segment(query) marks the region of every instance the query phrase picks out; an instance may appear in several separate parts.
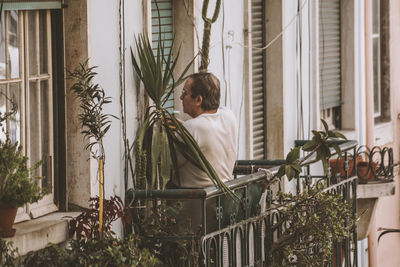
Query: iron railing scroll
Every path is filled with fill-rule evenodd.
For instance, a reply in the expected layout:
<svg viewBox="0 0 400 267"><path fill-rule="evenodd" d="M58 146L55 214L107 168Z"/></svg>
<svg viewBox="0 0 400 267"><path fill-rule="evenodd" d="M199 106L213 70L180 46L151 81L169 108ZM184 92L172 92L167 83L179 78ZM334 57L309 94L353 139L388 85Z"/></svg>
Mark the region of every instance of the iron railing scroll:
<svg viewBox="0 0 400 267"><path fill-rule="evenodd" d="M178 227L189 226L190 230L176 230L177 235L158 238L162 239L193 240L198 243L199 255L196 262L188 262L188 266L271 266L271 254L274 248L274 243L286 231L290 224L280 221L280 211L277 207L281 202L280 192L289 188L297 194L308 190L317 182L325 185L325 190L340 196L342 200L351 204L349 218L356 218L356 194L358 180L364 181L364 177L356 178L358 164L351 164L361 157L368 158L370 163L379 158L382 163L377 168L371 165L371 169L375 168L376 179L390 179L393 175L393 162L391 150L383 149L371 149L365 156L363 150L357 149L357 141L348 141L340 144L343 153L341 159L337 159L339 170L333 166L336 161L332 161L327 175L323 175L322 168L312 166L313 158L309 159L310 164L303 167L300 177L289 183L286 179L278 179L274 177L284 160L238 161L235 168L234 179L225 184L237 194L241 201L235 201L223 194L214 186L202 189L172 189L147 191L143 190L132 190L128 192L131 197L132 206L136 208L135 203L145 204L145 200L151 200L152 206L156 203L183 203L183 215L179 215L179 220L187 220ZM328 262L327 266L357 266L357 230L355 225L349 228L348 237L343 240L332 240L333 255L334 259ZM298 266L295 259L286 259L293 266ZM192 218L191 222L187 223L188 218Z"/></svg>

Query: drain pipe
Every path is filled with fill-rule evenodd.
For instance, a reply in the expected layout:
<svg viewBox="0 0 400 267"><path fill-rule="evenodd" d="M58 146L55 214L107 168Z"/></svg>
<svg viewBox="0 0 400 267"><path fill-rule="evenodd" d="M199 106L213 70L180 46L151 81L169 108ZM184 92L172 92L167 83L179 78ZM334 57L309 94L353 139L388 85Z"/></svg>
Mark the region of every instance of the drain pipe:
<svg viewBox="0 0 400 267"><path fill-rule="evenodd" d="M365 4L364 8L365 12L364 17L365 25L365 64L366 84L365 88L366 114L366 144L369 148L374 146L374 132L373 93L373 57L372 34L372 0L365 0ZM369 267L377 267L377 241L376 224L375 215L371 219L370 230L371 228L368 238L368 249Z"/></svg>

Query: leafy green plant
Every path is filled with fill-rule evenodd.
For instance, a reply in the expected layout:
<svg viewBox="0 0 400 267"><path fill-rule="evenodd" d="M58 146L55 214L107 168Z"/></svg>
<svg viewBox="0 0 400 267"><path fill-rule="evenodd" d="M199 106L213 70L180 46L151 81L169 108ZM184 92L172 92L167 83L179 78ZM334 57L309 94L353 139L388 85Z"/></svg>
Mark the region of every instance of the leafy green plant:
<svg viewBox="0 0 400 267"><path fill-rule="evenodd" d="M98 266L114 267L125 266L163 266L159 260L146 249L138 249L137 241L132 235L124 239L106 238L104 240L90 239L72 240L66 249L59 248L57 245L51 244L46 248L40 251L28 253L20 266L47 266L51 267Z"/></svg>
<svg viewBox="0 0 400 267"><path fill-rule="evenodd" d="M140 248L148 249L151 253L157 256L167 266L190 266L190 263L198 263L200 250L199 245L196 240L189 238L186 239L181 236L192 236L196 235L189 229L178 229L178 225L177 222L180 212L182 206L180 202L176 202L173 206L171 202L160 201L157 206L155 206L150 214L146 215L144 210L138 207L132 208L133 225L136 235L140 241L139 244Z"/></svg>
<svg viewBox="0 0 400 267"><path fill-rule="evenodd" d="M326 175L329 165L329 159L332 155L330 149L332 146L340 157L341 155L341 150L339 146L335 141L340 140L347 140L345 136L339 132L335 131L329 130L327 123L321 119L321 121L324 127L324 131L318 131L314 130L312 131L313 135L312 139L306 143L301 147L297 147L292 149L287 155L285 164L281 165L276 175L276 177L280 178L285 175L286 175L290 182L294 178L298 178L302 170L301 171L302 166L315 162L321 161L323 166L324 172ZM300 160L300 150L302 150L309 153L304 157ZM308 160L316 153L316 157L313 161Z"/></svg>
<svg viewBox="0 0 400 267"><path fill-rule="evenodd" d="M97 67L88 67L88 60L78 66L73 72L69 72L69 77L77 81L72 85L71 90L76 93L77 97L80 101L81 112L79 116L79 119L83 128L81 132L90 141L86 148L90 150L92 157L98 161L99 183L99 226L100 238L102 238L103 216L104 175L105 153L103 143L103 139L105 135L111 127L110 114L104 114L103 110L105 105L111 102L110 98L105 95L104 89L99 86L99 84L94 83L93 80L97 74L94 70Z"/></svg>
<svg viewBox="0 0 400 267"><path fill-rule="evenodd" d="M220 179L214 169L202 153L197 143L183 125L163 107L169 96L177 86L185 81L185 76L192 62L189 63L178 79L174 79L174 72L176 64L179 59L179 52L175 55L174 61L172 61L172 48L168 55L163 54L163 45L160 41L157 47L157 51L154 56L151 45L146 36L141 35L136 41L137 57L131 49L133 67L137 75L142 82L146 92L154 103L146 111L143 125L140 130L135 141L134 146L136 165L136 170L134 184L136 188L147 189L151 189L164 188L171 175L179 175L177 164L177 152L181 153L187 159L201 170L205 172L217 187L233 196L234 195Z"/></svg>
<svg viewBox="0 0 400 267"><path fill-rule="evenodd" d="M100 237L98 224L99 226L99 197L90 198L90 208L71 220L70 219L69 226L69 233L72 238L76 233L76 238L79 239L85 238L88 239L97 239ZM124 206L120 197L116 196L111 196L110 200L104 199L104 215L103 236L106 238L110 238L115 236L115 233L113 232L111 227L113 222L121 218L124 227L126 223L130 223L130 218L129 214Z"/></svg>
<svg viewBox="0 0 400 267"><path fill-rule="evenodd" d="M287 194L282 194L282 204L273 209L279 209L280 216L277 225L287 225L287 227L274 243L271 249L271 261L273 266L285 266L290 265L290 259L296 262L297 266L324 266L332 260L332 254L333 242L337 242L349 237L351 230L355 224L355 218L351 217L352 212L350 204L342 199L337 193L324 191L322 185L318 183L306 191L297 195Z"/></svg>
<svg viewBox="0 0 400 267"><path fill-rule="evenodd" d="M13 243L9 241L6 241L0 238L0 266L7 267L11 267L18 266L19 262L19 256L18 249L17 249L13 247Z"/></svg>
<svg viewBox="0 0 400 267"><path fill-rule="evenodd" d="M28 157L24 156L22 147L17 144L19 143L12 143L7 134L5 142L0 140L0 204L7 204L15 207L19 207L27 203L35 202L41 199L45 194L34 180L31 173L43 163L41 160L32 167L28 169ZM14 115L17 110L16 104L4 95L3 95L11 104L11 108L10 112L0 113L0 127L2 127L3 122L7 121Z"/></svg>
<svg viewBox="0 0 400 267"><path fill-rule="evenodd" d="M31 175L32 170L38 167L41 163L37 164L32 168L28 168L28 158L22 154L22 148L17 143L13 144L8 138L5 142L0 141L0 203L7 204L12 206L19 207L27 203L35 202L41 199L44 195L39 185L32 180Z"/></svg>

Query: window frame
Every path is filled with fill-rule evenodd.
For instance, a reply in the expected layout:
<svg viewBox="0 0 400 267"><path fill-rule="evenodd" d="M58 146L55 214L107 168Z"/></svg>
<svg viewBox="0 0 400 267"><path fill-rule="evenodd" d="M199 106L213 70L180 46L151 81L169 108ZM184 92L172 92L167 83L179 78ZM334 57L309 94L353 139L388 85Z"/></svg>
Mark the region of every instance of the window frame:
<svg viewBox="0 0 400 267"><path fill-rule="evenodd" d="M378 79L377 83L378 88L375 87L375 79L373 85L374 95L374 118L375 124L385 123L391 121L391 106L390 73L390 35L389 4L389 0L373 0L371 2L372 16L371 20L372 26L372 30L371 41L373 46L374 39L377 39L378 45L377 54L378 52L378 61L377 59L378 66L375 67L374 60L372 62L373 68L377 67ZM378 29L378 33L374 33L374 13L377 17L376 21L377 23L376 28ZM379 108L378 112L375 112L375 104L378 103ZM376 1L377 7L375 11L374 7L374 2ZM373 58L374 58L375 52L373 48ZM378 97L377 102L375 102L377 95Z"/></svg>
<svg viewBox="0 0 400 267"><path fill-rule="evenodd" d="M20 143L24 148L24 154L28 156L28 163L30 167L37 162L31 162L33 154L31 143L31 139L30 116L35 113L39 122L37 135L40 141L38 147L38 155L42 154L43 145L47 146L46 150L49 155L45 165L50 177L48 184L51 188L50 193L46 195L36 203L30 203L18 209L17 219L14 221L19 222L44 215L58 210L55 200L55 191L60 192L56 188L54 164L55 158L55 147L54 142L55 136L54 121L54 106L53 61L52 54L54 54L52 33L53 29L52 24L52 9L39 10L25 9L14 10L7 8L3 9L4 15L4 28L6 32L8 28L8 18L11 12L17 12L18 16L19 78L10 78L8 67L6 67L6 74L5 79L1 80L0 84L7 85L7 93L10 84L18 82L20 85L20 98L19 108L21 116L19 121L20 125ZM37 73L32 75L29 69L29 54L28 47L30 46L29 33L29 26L28 13L34 16L34 38L36 50L35 52ZM36 93L36 99L40 102L34 107L30 107L30 96L33 92L29 85L33 82L37 84ZM46 39L45 43L41 44L39 38L40 16L42 16L45 27L44 35ZM40 51L44 46L46 53L44 57L47 70L40 67L41 62ZM47 141L43 141L42 129L48 129L47 134ZM10 65L9 53L6 52L6 66ZM38 175L42 175L44 167L40 166L38 169ZM46 101L48 105L40 105L42 100ZM47 126L40 126L43 121L46 121ZM7 131L9 131L10 122L7 122ZM7 39L8 34L6 34L6 51L8 43ZM47 84L44 88L40 89L43 84ZM42 110L44 106L48 108Z"/></svg>

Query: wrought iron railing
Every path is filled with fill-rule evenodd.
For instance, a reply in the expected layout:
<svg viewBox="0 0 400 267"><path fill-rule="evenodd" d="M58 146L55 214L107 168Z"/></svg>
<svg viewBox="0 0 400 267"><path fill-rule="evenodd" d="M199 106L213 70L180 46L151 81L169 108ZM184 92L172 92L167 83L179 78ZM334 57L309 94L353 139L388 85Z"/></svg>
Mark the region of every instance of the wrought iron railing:
<svg viewBox="0 0 400 267"><path fill-rule="evenodd" d="M190 264L205 266L270 266L271 260L271 252L277 239L284 233L288 225L279 220L280 210L275 208L280 202L280 193L283 189L291 188L297 194L309 189L314 183L324 183L326 191L333 192L340 196L342 200L351 204L351 213L348 217L355 218L356 214L356 200L357 178L354 171L349 171L349 160L357 157L357 141L348 141L340 145L344 155L344 172L334 176L328 170L328 175L315 175L314 172L323 172L316 167L306 165L301 176L290 183L284 179L278 179L274 177L283 161L239 161L235 169L235 179L226 183L240 198L239 203L224 195L215 186L202 189L192 189L142 190L131 190L128 194L131 198L131 203L139 203L134 206L133 213L139 206L143 208L143 202L150 200L153 206L159 203L166 203L172 205L178 202L183 203L177 229L173 236L152 236L148 238L179 240L193 240L198 243L199 253L198 262ZM357 266L357 235L355 224L349 231L348 237L341 241L333 240L334 258L328 265L335 266L350 266ZM296 265L296 259L287 259L292 265ZM308 160L313 163L313 157ZM191 218L189 224L187 218Z"/></svg>

